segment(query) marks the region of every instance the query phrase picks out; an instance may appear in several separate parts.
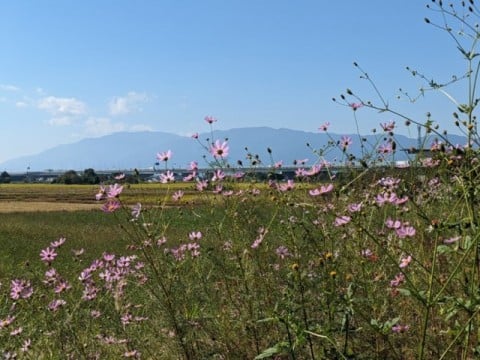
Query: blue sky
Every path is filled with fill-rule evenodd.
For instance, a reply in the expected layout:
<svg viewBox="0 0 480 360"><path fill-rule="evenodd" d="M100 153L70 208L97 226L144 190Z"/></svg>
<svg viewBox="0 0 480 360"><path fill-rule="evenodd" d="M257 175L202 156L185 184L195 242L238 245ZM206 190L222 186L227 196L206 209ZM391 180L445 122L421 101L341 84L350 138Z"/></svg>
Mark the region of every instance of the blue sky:
<svg viewBox="0 0 480 360"><path fill-rule="evenodd" d="M442 126L450 129L453 108L443 96L433 94L416 104L396 100L399 86L414 94L423 83L410 76L404 67L411 66L443 81L464 70L461 60L446 34L424 23L423 18L432 15L425 7L427 1L417 0L394 1L376 0L357 1L287 0L99 0L0 1L0 150L0 161L36 153L59 144L75 142L83 138L101 136L117 131L163 131L186 135L209 130L203 119L207 114L218 118L217 128L222 129L249 126L265 126L313 131L326 121L331 122L331 132L342 133L355 132L351 109L334 104L331 99L349 88L369 99L375 100L372 92L352 64L355 60L372 76L393 107L419 120L430 110ZM362 130L367 133L381 122L392 120L393 116L361 110L356 113Z"/></svg>

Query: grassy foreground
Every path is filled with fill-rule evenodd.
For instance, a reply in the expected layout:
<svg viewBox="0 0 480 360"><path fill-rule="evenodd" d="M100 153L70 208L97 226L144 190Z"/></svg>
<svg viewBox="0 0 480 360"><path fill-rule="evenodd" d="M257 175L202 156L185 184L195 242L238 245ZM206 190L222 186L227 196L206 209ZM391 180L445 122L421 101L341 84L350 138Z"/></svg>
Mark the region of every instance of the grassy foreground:
<svg viewBox="0 0 480 360"><path fill-rule="evenodd" d="M429 359L471 358L478 350L477 326L480 303L478 294L477 230L468 217L470 211L459 195L462 187L452 186L450 174L443 179L438 172L420 174L412 169L400 174L359 173L340 182L320 184L309 181L265 184L223 182L222 192L212 183L200 191L191 183L117 188L106 201L120 201L120 207L108 214L97 210L49 212L40 211L3 213L0 228L0 297L0 350L21 358L88 358L111 359L126 357L153 359L260 359L264 358L317 359L402 359L422 357ZM89 186L79 187L12 185L0 188L5 197L10 192L29 194L33 202L63 201L58 195L77 196L73 203L90 202L97 190Z"/></svg>

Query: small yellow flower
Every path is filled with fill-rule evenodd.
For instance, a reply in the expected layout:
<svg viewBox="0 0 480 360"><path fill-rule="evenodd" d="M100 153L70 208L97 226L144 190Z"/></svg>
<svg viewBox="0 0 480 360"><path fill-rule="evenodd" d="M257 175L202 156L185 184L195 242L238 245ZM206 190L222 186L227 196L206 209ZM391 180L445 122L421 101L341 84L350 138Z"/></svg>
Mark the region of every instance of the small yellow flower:
<svg viewBox="0 0 480 360"><path fill-rule="evenodd" d="M337 273L336 271L331 271L329 275L333 278L334 277L336 277Z"/></svg>
<svg viewBox="0 0 480 360"><path fill-rule="evenodd" d="M291 266L291 269L295 271L298 271L299 265L297 263L293 263Z"/></svg>

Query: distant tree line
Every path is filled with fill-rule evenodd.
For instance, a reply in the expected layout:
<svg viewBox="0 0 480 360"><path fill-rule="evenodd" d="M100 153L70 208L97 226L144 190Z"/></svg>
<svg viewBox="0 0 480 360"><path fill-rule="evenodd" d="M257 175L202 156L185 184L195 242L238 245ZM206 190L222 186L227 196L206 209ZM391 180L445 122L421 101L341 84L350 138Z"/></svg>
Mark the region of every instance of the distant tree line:
<svg viewBox="0 0 480 360"><path fill-rule="evenodd" d="M80 173L74 170L69 170L64 173L53 181L53 183L64 184L98 184L107 182L112 180L112 175L100 175L96 173L94 169L89 168ZM129 183L137 183L139 182L138 178L132 175L126 175L122 181Z"/></svg>
<svg viewBox="0 0 480 360"><path fill-rule="evenodd" d="M4 183L9 183L11 182L11 178L8 172L7 171L3 171L0 175L0 183L6 184Z"/></svg>

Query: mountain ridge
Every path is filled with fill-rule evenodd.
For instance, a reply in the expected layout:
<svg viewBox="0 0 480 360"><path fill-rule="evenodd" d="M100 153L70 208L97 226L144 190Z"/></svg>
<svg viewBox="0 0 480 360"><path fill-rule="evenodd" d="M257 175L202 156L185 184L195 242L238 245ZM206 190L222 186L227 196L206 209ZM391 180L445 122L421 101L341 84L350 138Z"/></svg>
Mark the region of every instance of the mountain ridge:
<svg viewBox="0 0 480 360"><path fill-rule="evenodd" d="M190 161L198 161L200 166L208 166L208 161L211 157L207 150L208 144L217 139L227 139L230 150L229 161L234 165L239 159L247 166L246 158L248 153L258 154L264 165L268 166L282 159L284 166L292 165L295 160L308 158L310 166L317 160L312 148L319 149L330 142L339 142L344 135L280 128L276 128L264 127L243 127L226 130L213 130L213 140L211 131L199 134L200 144L189 136L185 136L159 131L119 132L96 138L86 138L70 144L61 144L33 155L18 157L0 163L0 169L8 171L41 171L49 169L57 170L116 169L150 168L156 165L156 153L171 150L173 154L168 166L180 168L187 167ZM357 156L362 156L361 143L370 150L386 140L386 135L382 134L360 136L356 134L346 134L354 140L348 151ZM419 140L396 134L397 149L404 149L416 146ZM336 147L325 153L325 159L329 161L340 161L344 156L340 148ZM462 143L463 136L450 135L452 143ZM406 160L405 152L398 151L394 160ZM271 153L266 150L271 148Z"/></svg>

